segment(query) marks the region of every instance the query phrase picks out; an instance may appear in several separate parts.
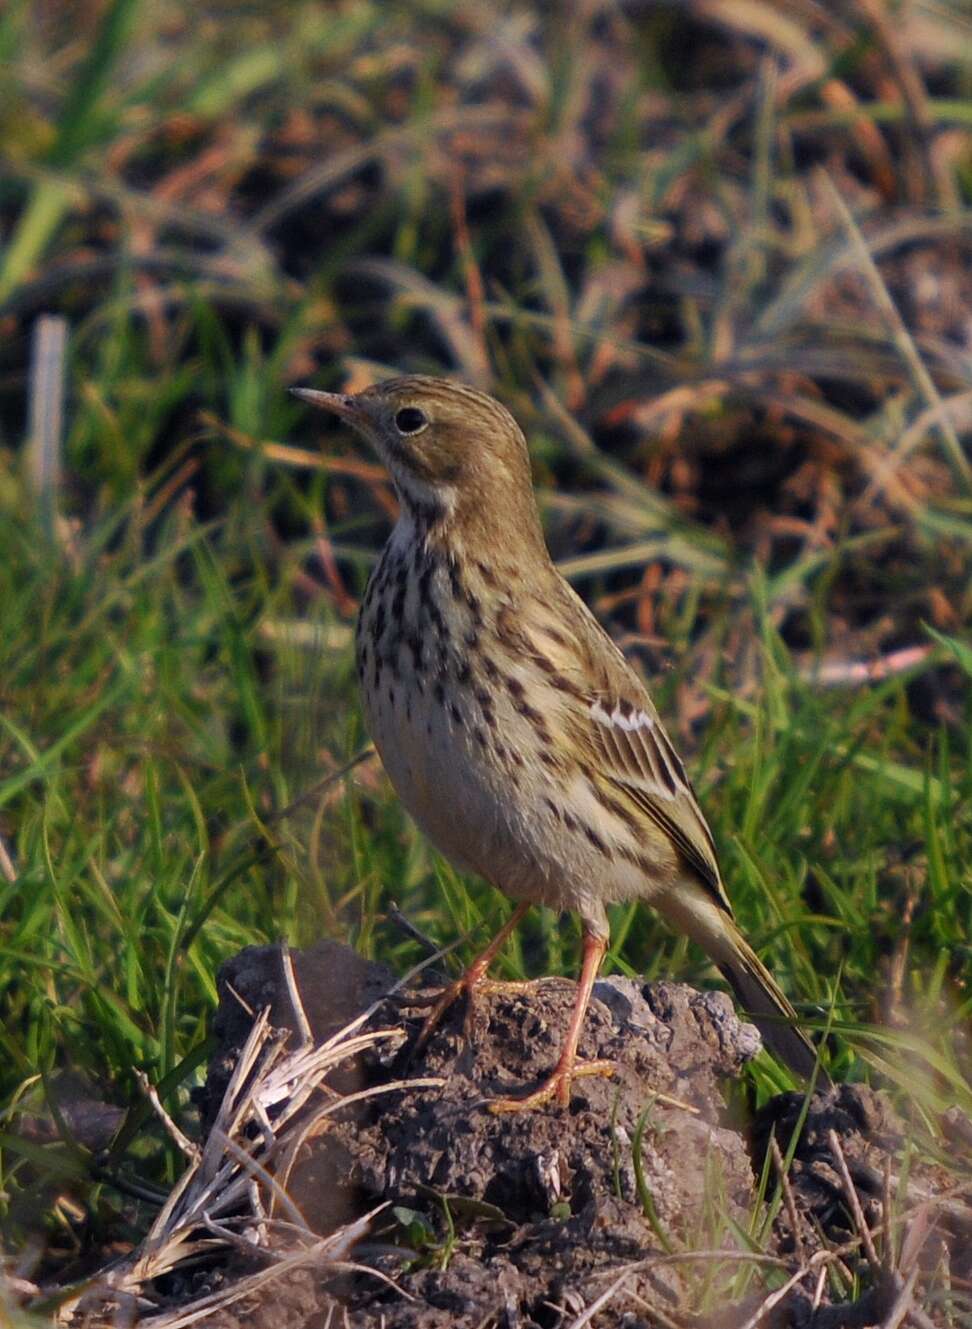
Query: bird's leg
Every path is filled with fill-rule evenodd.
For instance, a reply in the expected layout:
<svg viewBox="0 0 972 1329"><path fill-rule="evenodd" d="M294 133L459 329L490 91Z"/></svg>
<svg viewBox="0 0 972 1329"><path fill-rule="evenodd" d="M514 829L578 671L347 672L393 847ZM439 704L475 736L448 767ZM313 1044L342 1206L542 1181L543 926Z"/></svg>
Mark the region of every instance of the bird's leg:
<svg viewBox="0 0 972 1329"><path fill-rule="evenodd" d="M577 1050L593 987L607 947L607 939L593 934L585 930L583 938L583 961L574 1008L567 1034L558 1062L552 1073L535 1092L519 1098L501 1098L489 1102L490 1112L501 1113L528 1110L542 1106L553 1100L566 1107L569 1103L571 1082L576 1077L594 1075L609 1075L613 1073L613 1064L605 1060L576 1064Z"/></svg>
<svg viewBox="0 0 972 1329"><path fill-rule="evenodd" d="M413 1055L425 1046L444 1014L458 997L464 993L471 999L474 988L483 981L489 967L509 937L528 911L530 905L524 901L516 907L508 920L485 948L472 962L460 977L443 989L436 999L422 1027L413 1049Z"/></svg>

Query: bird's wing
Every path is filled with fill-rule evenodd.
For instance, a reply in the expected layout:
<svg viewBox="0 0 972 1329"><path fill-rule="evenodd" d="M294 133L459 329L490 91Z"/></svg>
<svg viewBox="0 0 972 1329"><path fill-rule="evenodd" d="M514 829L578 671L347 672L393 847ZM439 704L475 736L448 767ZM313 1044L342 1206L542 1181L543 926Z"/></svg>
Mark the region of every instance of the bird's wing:
<svg viewBox="0 0 972 1329"><path fill-rule="evenodd" d="M587 701L587 715L575 717L575 737L594 757L597 774L617 788L668 835L687 864L695 870L718 904L731 915L732 909L721 881L713 839L682 763L666 733L651 702L641 688L636 686L634 699L624 691L591 696Z"/></svg>
<svg viewBox="0 0 972 1329"><path fill-rule="evenodd" d="M713 839L682 763L668 737L647 692L627 661L587 608L565 582L554 585L549 601L538 601L528 616L510 612L503 621L512 646L539 667L559 690L560 716L584 765L665 833L720 907L732 916L731 905L722 883ZM566 622L574 629L569 636L562 631Z"/></svg>

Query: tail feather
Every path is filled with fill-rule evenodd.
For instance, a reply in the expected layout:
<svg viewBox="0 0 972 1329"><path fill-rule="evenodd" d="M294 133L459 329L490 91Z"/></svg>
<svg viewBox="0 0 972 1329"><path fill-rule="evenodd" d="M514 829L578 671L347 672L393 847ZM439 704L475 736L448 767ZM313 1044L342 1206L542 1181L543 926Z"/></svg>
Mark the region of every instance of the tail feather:
<svg viewBox="0 0 972 1329"><path fill-rule="evenodd" d="M753 1017L768 1048L796 1074L807 1080L812 1077L816 1067L818 1088L830 1084L826 1073L818 1063L816 1049L808 1037L799 1027L797 1014L778 984L743 937L734 928L734 956L718 963L720 970L731 986L741 1007Z"/></svg>
<svg viewBox="0 0 972 1329"><path fill-rule="evenodd" d="M818 1067L816 1049L799 1026L797 1014L779 986L743 936L727 908L721 906L697 878L687 875L680 878L668 895L651 901L671 924L697 942L714 961L733 989L740 1006L751 1015L761 1032L768 1048L798 1076L810 1080L816 1068L818 1087L827 1087L831 1083L823 1069Z"/></svg>

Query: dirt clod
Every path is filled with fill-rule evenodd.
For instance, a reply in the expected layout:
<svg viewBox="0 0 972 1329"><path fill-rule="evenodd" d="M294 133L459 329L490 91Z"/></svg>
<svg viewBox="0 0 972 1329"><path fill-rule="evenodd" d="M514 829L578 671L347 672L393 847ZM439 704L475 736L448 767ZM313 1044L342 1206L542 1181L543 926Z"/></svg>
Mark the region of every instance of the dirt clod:
<svg viewBox="0 0 972 1329"><path fill-rule="evenodd" d="M597 983L581 1046L582 1058L612 1061L615 1074L578 1079L569 1106L501 1116L489 1112L490 1098L528 1090L553 1066L570 1013L575 985L563 979L542 980L524 990L489 990L467 1010L456 1004L421 1055L409 1061L429 990L393 994L390 973L330 944L294 956L294 971L314 1040L324 1039L375 1001L374 1027L403 1024L407 1036L396 1058L368 1051L343 1068L339 1093L359 1093L402 1079L407 1086L348 1104L304 1145L287 1191L315 1231L323 1235L386 1203L354 1253L355 1271L301 1270L281 1298L271 1289L246 1305L247 1322L271 1309L285 1329L330 1322L371 1329L435 1329L449 1325L565 1329L608 1292L593 1325L742 1324L759 1309L773 1284L764 1282L765 1261L777 1260L777 1285L805 1265L807 1274L784 1295L767 1324L842 1326L883 1318L905 1287L901 1273L878 1269L857 1302L842 1304L832 1282L817 1287L827 1242L840 1250L840 1268L867 1281L867 1261L833 1145L837 1141L869 1228L879 1231L888 1185L898 1186L904 1127L880 1094L852 1085L813 1096L788 1175L789 1190L744 1285L746 1253L739 1234L756 1231L763 1212L757 1198L758 1174L771 1135L785 1151L799 1126L803 1095L780 1095L759 1114L750 1141L729 1123L721 1088L760 1049L759 1034L740 1020L727 996L666 982L647 984L612 976ZM295 1029L294 1011L278 949L249 948L220 974L219 1040L203 1110L212 1111L257 1009L269 1006L279 1024ZM958 1198L940 1216L955 1245L952 1270L964 1277L972 1211ZM949 1183L925 1167L908 1176L909 1195L929 1204ZM214 1322L233 1329L235 1311L230 1306ZM436 1086L408 1088L408 1081L433 1077Z"/></svg>

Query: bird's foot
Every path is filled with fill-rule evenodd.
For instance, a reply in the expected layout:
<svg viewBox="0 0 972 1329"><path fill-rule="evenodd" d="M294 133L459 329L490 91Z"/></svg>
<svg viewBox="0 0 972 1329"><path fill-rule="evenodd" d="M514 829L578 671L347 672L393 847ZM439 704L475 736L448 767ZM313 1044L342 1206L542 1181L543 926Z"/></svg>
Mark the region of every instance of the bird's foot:
<svg viewBox="0 0 972 1329"><path fill-rule="evenodd" d="M403 1008L410 1009L438 1006L444 1002L443 1013L463 992L470 994L475 986L477 993L515 995L528 993L536 987L537 980L504 980L470 977L468 973L444 987L418 992L408 989L390 995L395 1004Z"/></svg>
<svg viewBox="0 0 972 1329"><path fill-rule="evenodd" d="M485 978L477 985L477 992L482 994L497 995L519 995L531 993L536 990L538 980L505 980Z"/></svg>
<svg viewBox="0 0 972 1329"><path fill-rule="evenodd" d="M573 1079L594 1076L610 1077L615 1071L615 1063L605 1060L587 1062L575 1062L557 1066L550 1076L533 1092L520 1097L496 1098L488 1103L489 1112L499 1114L533 1110L554 1101L561 1107L568 1107Z"/></svg>
<svg viewBox="0 0 972 1329"><path fill-rule="evenodd" d="M465 993L471 1004L473 987L476 980L467 973L448 985L433 997L433 1002L411 1051L413 1057L424 1049L443 1017L457 999Z"/></svg>
<svg viewBox="0 0 972 1329"><path fill-rule="evenodd" d="M414 1007L432 1005L412 1049L412 1056L422 1051L444 1016L456 1000L466 996L466 1011L464 1021L464 1037L469 1035L475 994L521 994L531 991L535 984L528 981L506 981L487 978L472 968L438 992L417 995L400 1004Z"/></svg>

